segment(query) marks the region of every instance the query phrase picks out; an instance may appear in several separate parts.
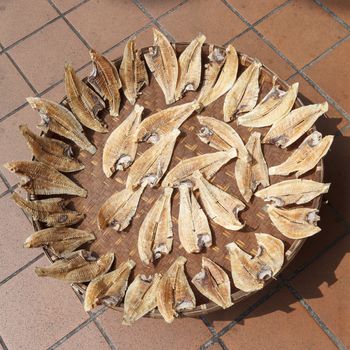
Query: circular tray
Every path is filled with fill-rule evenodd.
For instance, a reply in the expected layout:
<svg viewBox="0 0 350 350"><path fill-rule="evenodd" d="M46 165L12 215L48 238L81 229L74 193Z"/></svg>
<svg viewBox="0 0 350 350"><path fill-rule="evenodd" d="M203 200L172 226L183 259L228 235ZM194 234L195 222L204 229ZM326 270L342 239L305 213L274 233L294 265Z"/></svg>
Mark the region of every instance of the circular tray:
<svg viewBox="0 0 350 350"><path fill-rule="evenodd" d="M126 117L134 108L123 98L119 118L112 118L106 110L102 117L108 125L109 133L101 134L85 129L87 136L98 147L95 156L82 151L77 157L86 165L84 170L68 176L88 191L88 198L72 198L72 206L78 211L86 214L86 219L76 227L95 233L96 241L82 247L99 255L109 251L114 252L116 257L113 267L130 257L136 262L136 266L130 277L130 282L139 272L150 276L156 272L163 273L180 254L187 258L186 270L189 281L200 271L202 256L206 256L222 266L231 278L229 257L225 245L233 241L238 242L247 252L256 253L256 245L253 233L258 232L268 233L282 240L285 245L285 260L283 270L299 251L305 240L290 240L278 232L263 209L266 203L254 196L240 216L247 225L239 232L226 230L210 221L213 235L213 246L198 254L187 254L180 245L177 230L178 204L178 191L175 191L172 203L172 213L174 237L172 253L164 256L153 267L144 267L139 258L137 248L138 231L145 215L161 193L162 188L147 188L141 198L137 212L130 226L123 232L116 232L111 227L102 232L97 227L97 213L104 201L114 193L124 189L128 171L119 172L112 178L106 178L102 170L102 153L105 142L110 134ZM180 128L182 132L177 141L169 169L173 168L180 160L206 153L217 151L200 141L196 134L201 126L193 115ZM150 85L143 89L137 103L145 107L142 119L166 107L163 94L153 76L149 73ZM234 177L234 160L225 165L211 181L226 191L242 199ZM286 159L299 144L301 140L287 150L282 150L273 145L263 145L263 151L268 166L279 164ZM290 85L278 78L274 72L263 65L260 76L260 93L259 100L271 89L274 79L285 91ZM193 310L185 312L181 315L194 317L221 309L217 305L205 298L192 285L197 301L197 307ZM222 120L224 95L202 111L201 115L211 116ZM323 181L323 165L322 160L315 169L301 177L318 181ZM231 124L246 144L252 129L236 125L235 120ZM233 302L236 303L255 293L246 293L236 289L231 281ZM243 68L251 63L253 59L239 53L240 59L239 75ZM200 87L197 92L188 92L185 97L175 104L180 104L194 100L199 93ZM202 50L202 65L208 62L209 45L205 44ZM296 177L270 176L271 184ZM86 284L72 284L73 289L84 295ZM188 43L176 43L175 48L178 55L184 50ZM151 145L140 143L138 149L138 157ZM321 196L308 205L316 208L320 207ZM36 221L33 223L35 230L43 229L44 225ZM43 249L52 262L55 258L48 249ZM157 309L146 316L161 317ZM302 102L297 98L294 108L302 106ZM121 57L114 61L118 69L121 62ZM257 129L264 135L269 128ZM115 310L123 310L123 305L121 305ZM146 52L149 48L144 48L141 52ZM64 98L62 103L66 105Z"/></svg>

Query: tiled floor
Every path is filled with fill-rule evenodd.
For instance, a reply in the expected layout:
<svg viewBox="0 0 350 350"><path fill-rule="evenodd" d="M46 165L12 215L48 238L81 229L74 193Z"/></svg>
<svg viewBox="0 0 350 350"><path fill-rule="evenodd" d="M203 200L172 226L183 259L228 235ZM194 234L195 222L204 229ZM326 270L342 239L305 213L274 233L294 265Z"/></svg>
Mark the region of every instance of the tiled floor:
<svg viewBox="0 0 350 350"><path fill-rule="evenodd" d="M233 43L239 50L256 57L289 82L299 81L301 93L307 102L326 100L330 103L329 118L320 121L318 127L322 132L335 134L336 138L330 154L326 159L326 180L333 183L328 199L322 210L322 233L308 240L297 259L270 288L229 310L209 315L200 319L182 319L169 326L158 320L142 320L131 328L120 326L120 314L102 308L91 314L84 313L78 300L69 287L55 281L36 279L33 272L34 266L45 260L40 250L28 251L21 248L22 242L32 229L26 217L9 199L9 194L16 186L16 178L0 168L0 224L1 229L0 252L0 346L4 349L142 349L257 349L344 349L350 346L350 311L348 303L350 280L349 240L350 226L350 191L347 185L350 174L350 84L350 4L348 0L134 0L0 0L0 163L13 159L28 159L29 154L18 131L18 125L25 123L32 126L38 123L38 116L26 105L25 96L37 95L58 100L63 94L62 74L64 61L68 60L84 74L90 69L88 48L94 47L112 57L120 56L125 40L137 33L139 46L147 46L152 42L151 27L157 26L172 40L187 41L199 32L205 33L209 41L221 44Z"/></svg>

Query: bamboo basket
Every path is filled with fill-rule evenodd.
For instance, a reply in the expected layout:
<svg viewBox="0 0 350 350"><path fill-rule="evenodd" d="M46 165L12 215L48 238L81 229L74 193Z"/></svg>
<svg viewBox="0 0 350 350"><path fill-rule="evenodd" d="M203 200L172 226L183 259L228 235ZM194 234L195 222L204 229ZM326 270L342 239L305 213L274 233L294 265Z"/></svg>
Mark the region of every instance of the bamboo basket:
<svg viewBox="0 0 350 350"><path fill-rule="evenodd" d="M225 245L235 240L247 252L256 253L256 244L252 232L263 232L271 234L285 242L285 261L281 272L296 256L306 239L294 240L288 239L278 232L263 209L265 203L254 196L240 217L247 223L241 232L228 231L210 221L213 237L213 246L198 254L187 254L181 246L178 237L177 228L178 206L178 191L174 191L172 203L172 213L174 237L172 253L163 257L151 268L143 266L138 256L137 247L138 230L146 214L161 192L161 188L151 189L147 187L140 201L139 207L131 225L123 232L117 232L110 228L102 232L97 228L97 212L105 200L115 192L124 189L128 171L119 172L112 178L106 178L102 171L102 153L105 142L110 134L126 117L132 110L132 106L123 98L119 118L113 118L105 111L102 117L108 125L109 133L101 134L85 129L87 135L97 148L96 154L92 156L84 151L77 156L85 165L85 169L77 173L65 175L88 190L88 198L72 198L72 208L86 214L85 220L75 227L95 232L96 240L90 244L81 247L99 255L111 250L115 253L116 261L112 268L128 258L135 260L136 266L130 277L130 283L138 273L152 275L157 272L164 273L176 258L181 254L187 258L186 270L189 281L200 269L202 255L206 256L222 266L230 274L230 263ZM180 128L182 132L178 139L169 169L173 168L180 160L206 153L216 151L200 141L196 134L201 126L193 115ZM149 73L150 85L143 89L137 103L145 107L143 118L169 106L165 105L164 96L153 76ZM234 160L224 166L214 177L211 182L228 192L242 199L234 177ZM271 89L274 80L284 91L290 86L267 67L262 65L260 79L261 90L259 100ZM282 150L273 145L263 145L263 150L268 166L279 164L286 159L302 140L286 150ZM181 316L196 317L222 309L201 295L192 284L197 301L197 307L193 310L185 312ZM223 96L203 110L200 114L222 119ZM317 167L301 177L322 182L324 170L322 160ZM232 299L235 304L248 298L255 292L248 293L235 289L231 279ZM237 125L233 120L231 124L246 143L252 129ZM239 53L240 61L239 74L254 59ZM196 98L200 89L196 92L188 92L177 104L189 102ZM208 62L209 44L204 44L202 51L202 65ZM71 284L75 292L84 295L87 284ZM277 176L270 177L271 184L296 177L292 176L287 177ZM174 47L178 55L185 49L188 43L176 43ZM317 197L307 206L319 209L322 197ZM139 144L137 156L141 155L150 145ZM56 258L49 249L44 248L44 252L51 262ZM39 230L46 227L38 221L33 221L34 230ZM159 310L153 310L147 317L160 318ZM301 100L297 98L294 108L302 106ZM121 62L121 57L113 61L118 68ZM257 128L264 135L269 128ZM123 304L115 308L115 310L123 311ZM67 107L65 98L60 102ZM146 52L149 48L143 48L142 53ZM49 135L55 138L60 138L56 135ZM314 126L309 132L316 130ZM271 278L266 284L271 283Z"/></svg>

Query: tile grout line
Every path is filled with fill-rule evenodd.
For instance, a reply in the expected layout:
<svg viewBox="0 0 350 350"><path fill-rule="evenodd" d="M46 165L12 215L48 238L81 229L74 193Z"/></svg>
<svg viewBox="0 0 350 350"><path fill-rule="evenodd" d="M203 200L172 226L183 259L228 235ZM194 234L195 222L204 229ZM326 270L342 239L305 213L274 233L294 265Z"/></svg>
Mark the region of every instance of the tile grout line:
<svg viewBox="0 0 350 350"><path fill-rule="evenodd" d="M4 341L2 337L0 335L0 346L1 346L3 350L9 350Z"/></svg>
<svg viewBox="0 0 350 350"><path fill-rule="evenodd" d="M156 18L157 21L162 18L167 16L172 13L173 13L178 10L178 8L182 7L182 6L188 2L188 0L183 0L174 7L168 10L162 14L157 17Z"/></svg>
<svg viewBox="0 0 350 350"><path fill-rule="evenodd" d="M322 330L330 339L337 347L338 349L342 350L346 350L346 348L339 338L335 335L320 317L313 309L310 305L302 296L292 284L282 278L281 277L282 282L288 290L298 301L305 309L307 312Z"/></svg>
<svg viewBox="0 0 350 350"><path fill-rule="evenodd" d="M217 335L217 333L215 329L210 323L208 319L203 315L198 317L203 321L203 322L205 325L209 330L212 335L215 336ZM220 345L223 350L229 350L223 340L219 337L217 339L218 344Z"/></svg>
<svg viewBox="0 0 350 350"><path fill-rule="evenodd" d="M10 191L12 187L11 185L4 174L3 173L1 169L0 172L0 177L3 182L7 188L7 191Z"/></svg>

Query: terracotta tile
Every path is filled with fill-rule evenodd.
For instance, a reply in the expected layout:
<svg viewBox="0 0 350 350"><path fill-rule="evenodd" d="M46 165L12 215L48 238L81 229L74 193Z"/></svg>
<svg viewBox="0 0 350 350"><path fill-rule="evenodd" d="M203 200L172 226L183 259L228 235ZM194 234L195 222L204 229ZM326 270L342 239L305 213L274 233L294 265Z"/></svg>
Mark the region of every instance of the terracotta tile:
<svg viewBox="0 0 350 350"><path fill-rule="evenodd" d="M246 19L252 23L256 22L258 20L280 5L286 1L284 0L264 0L256 1L234 0L228 0L229 3L243 15Z"/></svg>
<svg viewBox="0 0 350 350"><path fill-rule="evenodd" d="M334 134L340 129L344 127L348 122L330 103L329 105L329 109L327 113L327 118L322 117L317 120L316 126L319 131L324 134ZM325 101L325 98L317 92L317 90L306 81L303 77L298 74L293 78L288 80L288 83L291 84L295 82L299 82L299 96L304 103L305 104L320 103Z"/></svg>
<svg viewBox="0 0 350 350"><path fill-rule="evenodd" d="M326 12L315 3L311 1L295 0L293 2L257 26L257 29L294 63L298 67L302 67L325 50L331 45L348 34L348 32Z"/></svg>
<svg viewBox="0 0 350 350"><path fill-rule="evenodd" d="M125 0L116 2L110 1L91 0L71 13L67 15L68 19L88 42L93 47L99 51L103 51L115 44L150 22L150 20L130 1Z"/></svg>
<svg viewBox="0 0 350 350"><path fill-rule="evenodd" d="M0 195L6 191L7 189L7 187L1 178L0 181Z"/></svg>
<svg viewBox="0 0 350 350"><path fill-rule="evenodd" d="M61 12L65 12L69 10L73 7L77 5L83 1L81 0L53 0L53 2Z"/></svg>
<svg viewBox="0 0 350 350"><path fill-rule="evenodd" d="M237 50L248 55L252 57L257 58L265 65L272 70L279 76L284 80L296 71L291 67L267 45L253 32L249 31L240 37L236 39L233 43Z"/></svg>
<svg viewBox="0 0 350 350"><path fill-rule="evenodd" d="M82 329L67 340L61 345L59 347L60 350L64 350L81 349L81 350L90 349L106 350L110 349L109 345L103 337L98 329L92 321L91 323Z"/></svg>
<svg viewBox="0 0 350 350"><path fill-rule="evenodd" d="M43 25L53 18L57 17L57 13L49 4L46 0L19 0L15 1L1 1L0 6L0 24L1 42L4 47L6 47L30 33ZM31 8L30 16L27 11Z"/></svg>
<svg viewBox="0 0 350 350"><path fill-rule="evenodd" d="M200 319L187 318L175 320L172 324L168 324L164 321L160 319L154 319L146 318L138 320L133 326L125 326L121 325L122 318L122 314L116 311L107 310L99 319L103 327L118 349L123 350L133 350L146 349L159 350L171 347L172 350L185 349L191 344L191 348L196 349L207 340L211 337L211 333Z"/></svg>
<svg viewBox="0 0 350 350"><path fill-rule="evenodd" d="M1 227L0 256L0 282L41 253L41 250L35 249L23 249L23 241L33 232L33 228L29 221L24 214L10 198L10 194L0 199L0 213L6 213L6 215L1 215L0 223Z"/></svg>
<svg viewBox="0 0 350 350"><path fill-rule="evenodd" d="M89 60L88 50L63 20L58 20L12 49L11 48L10 52L14 59L24 72L24 73L39 92L43 91L54 83L63 78L63 68L65 62L71 62L74 66L79 67Z"/></svg>
<svg viewBox="0 0 350 350"><path fill-rule="evenodd" d="M349 4L347 0L323 0L322 3L326 6L342 19L348 23L349 25L350 23L350 9Z"/></svg>
<svg viewBox="0 0 350 350"><path fill-rule="evenodd" d="M326 335L311 318L306 311L293 297L286 288L278 292L275 296L259 307L246 319L238 324L222 337L223 340L229 349L234 348L259 349L266 348L267 344L269 349L278 349L282 348L286 350L299 349L317 350L321 348L327 350L336 349Z"/></svg>
<svg viewBox="0 0 350 350"><path fill-rule="evenodd" d="M156 18L160 16L166 12L172 9L182 2L182 0L164 0L166 1L158 0L141 0L141 2L147 10L152 16Z"/></svg>
<svg viewBox="0 0 350 350"><path fill-rule="evenodd" d="M319 316L332 331L344 344L346 348L350 347L349 321L350 307L347 301L350 291L350 237L348 235L326 254L316 261L306 270L295 278L292 283Z"/></svg>
<svg viewBox="0 0 350 350"><path fill-rule="evenodd" d="M327 93L350 114L350 97L347 91L344 87L347 86L350 79L350 70L347 63L347 58L350 54L350 40L347 40L319 61L314 64L304 72L313 80Z"/></svg>
<svg viewBox="0 0 350 350"><path fill-rule="evenodd" d="M246 25L219 0L190 0L182 6L176 11L161 19L160 23L175 37L176 41L191 41L200 32L206 35L208 43L223 44L239 33L246 29Z"/></svg>
<svg viewBox="0 0 350 350"><path fill-rule="evenodd" d="M43 266L49 264L48 260L44 257L23 271L0 288L0 297L2 301L2 316L0 320L1 335L9 349L19 349L34 350L47 348L71 331L86 319L87 316L78 300L74 295L69 285L53 279L36 277L34 270L34 266Z"/></svg>
<svg viewBox="0 0 350 350"><path fill-rule="evenodd" d="M0 98L0 102L1 108L0 117L5 115L13 110L24 102L24 98L28 95L33 93L31 89L24 80L13 65L6 55L0 55L0 87L1 91Z"/></svg>

